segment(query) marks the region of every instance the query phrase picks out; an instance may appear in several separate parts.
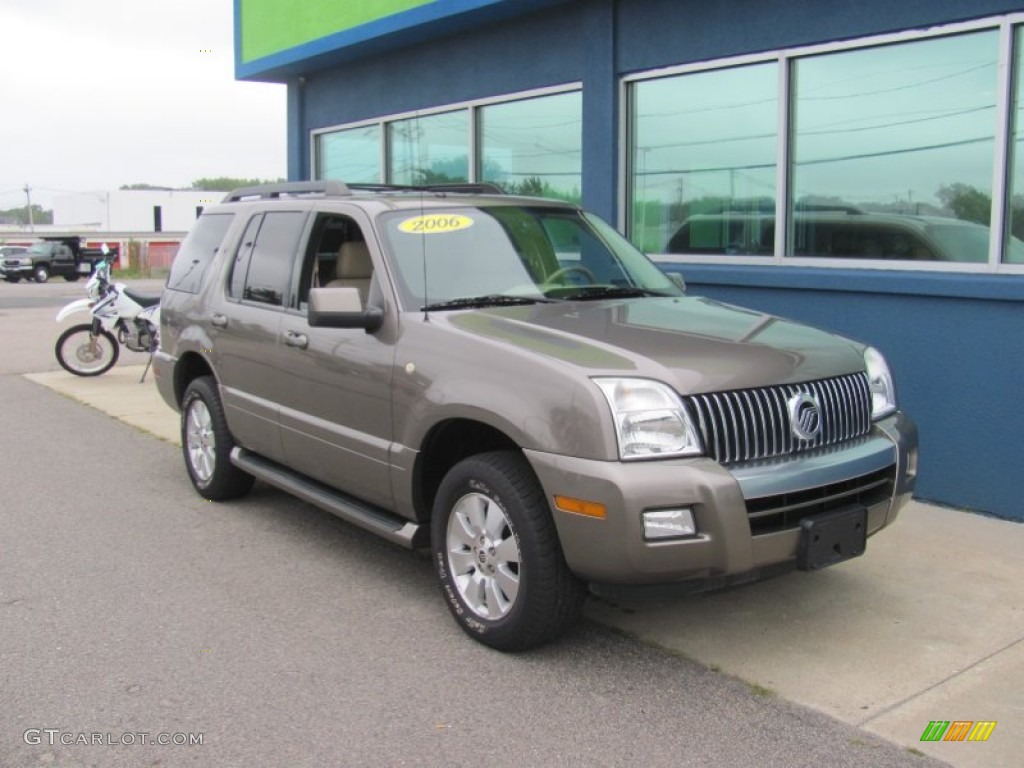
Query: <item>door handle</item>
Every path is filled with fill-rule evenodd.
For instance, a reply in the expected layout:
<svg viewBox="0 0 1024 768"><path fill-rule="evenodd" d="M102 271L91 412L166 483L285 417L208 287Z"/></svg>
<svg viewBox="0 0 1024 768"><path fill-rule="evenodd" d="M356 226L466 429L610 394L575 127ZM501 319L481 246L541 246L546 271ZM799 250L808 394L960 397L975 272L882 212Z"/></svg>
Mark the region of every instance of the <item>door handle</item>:
<svg viewBox="0 0 1024 768"><path fill-rule="evenodd" d="M285 344L288 346L300 349L307 349L309 342L308 337L304 334L288 331L285 335Z"/></svg>
<svg viewBox="0 0 1024 768"><path fill-rule="evenodd" d="M211 315L211 323L214 327L221 328L226 328L228 325L228 318L224 315L216 313Z"/></svg>

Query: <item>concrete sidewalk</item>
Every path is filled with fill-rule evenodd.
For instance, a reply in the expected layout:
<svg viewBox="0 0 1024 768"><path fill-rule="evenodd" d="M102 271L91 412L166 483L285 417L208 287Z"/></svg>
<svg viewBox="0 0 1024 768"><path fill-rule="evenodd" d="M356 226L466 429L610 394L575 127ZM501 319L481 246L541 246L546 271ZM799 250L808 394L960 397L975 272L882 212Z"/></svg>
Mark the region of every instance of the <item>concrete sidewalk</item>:
<svg viewBox="0 0 1024 768"><path fill-rule="evenodd" d="M785 697L956 766L1017 768L1024 760L1024 525L915 502L905 509L896 524L870 540L864 557L815 574L795 572L772 580L716 594L681 598L661 603L610 604L594 600L586 608L588 617L747 682L758 693ZM151 375L140 385L141 367L116 367L102 377L78 378L59 370L25 377L165 440L179 444L179 417L161 401ZM930 721L996 721L996 726L987 742L920 742Z"/></svg>

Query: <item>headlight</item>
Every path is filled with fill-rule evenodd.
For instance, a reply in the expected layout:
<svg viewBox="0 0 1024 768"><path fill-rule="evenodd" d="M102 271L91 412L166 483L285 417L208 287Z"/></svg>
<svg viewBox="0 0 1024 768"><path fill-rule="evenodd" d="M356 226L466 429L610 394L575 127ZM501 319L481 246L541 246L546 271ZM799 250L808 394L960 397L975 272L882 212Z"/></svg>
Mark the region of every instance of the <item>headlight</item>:
<svg viewBox="0 0 1024 768"><path fill-rule="evenodd" d="M872 413L872 419L877 420L893 413L897 409L894 383L885 359L876 349L869 347L863 352L871 397Z"/></svg>
<svg viewBox="0 0 1024 768"><path fill-rule="evenodd" d="M699 455L703 453L700 439L690 418L679 398L672 389L660 382L645 379L623 378L594 378L595 382L605 396L611 410L618 440L619 457L623 460Z"/></svg>

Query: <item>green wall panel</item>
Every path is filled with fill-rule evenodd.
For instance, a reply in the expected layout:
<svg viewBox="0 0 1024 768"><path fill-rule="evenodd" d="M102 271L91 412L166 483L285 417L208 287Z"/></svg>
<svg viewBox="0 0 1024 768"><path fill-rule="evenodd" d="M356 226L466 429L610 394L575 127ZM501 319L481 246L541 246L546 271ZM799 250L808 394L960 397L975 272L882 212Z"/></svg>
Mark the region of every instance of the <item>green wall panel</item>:
<svg viewBox="0 0 1024 768"><path fill-rule="evenodd" d="M398 13L438 1L434 0L304 0L298 3L293 0L239 0L241 40L241 59L246 62L251 61Z"/></svg>

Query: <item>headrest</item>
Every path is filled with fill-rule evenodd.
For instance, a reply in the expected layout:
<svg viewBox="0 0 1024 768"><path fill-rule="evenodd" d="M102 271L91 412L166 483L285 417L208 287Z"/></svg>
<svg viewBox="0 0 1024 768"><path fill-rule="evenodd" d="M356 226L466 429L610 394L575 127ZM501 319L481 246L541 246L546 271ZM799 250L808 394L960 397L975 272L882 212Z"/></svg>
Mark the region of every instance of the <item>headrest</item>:
<svg viewBox="0 0 1024 768"><path fill-rule="evenodd" d="M373 271L372 261L366 243L362 241L348 241L343 243L339 251L335 277L339 279L368 279L372 277Z"/></svg>

